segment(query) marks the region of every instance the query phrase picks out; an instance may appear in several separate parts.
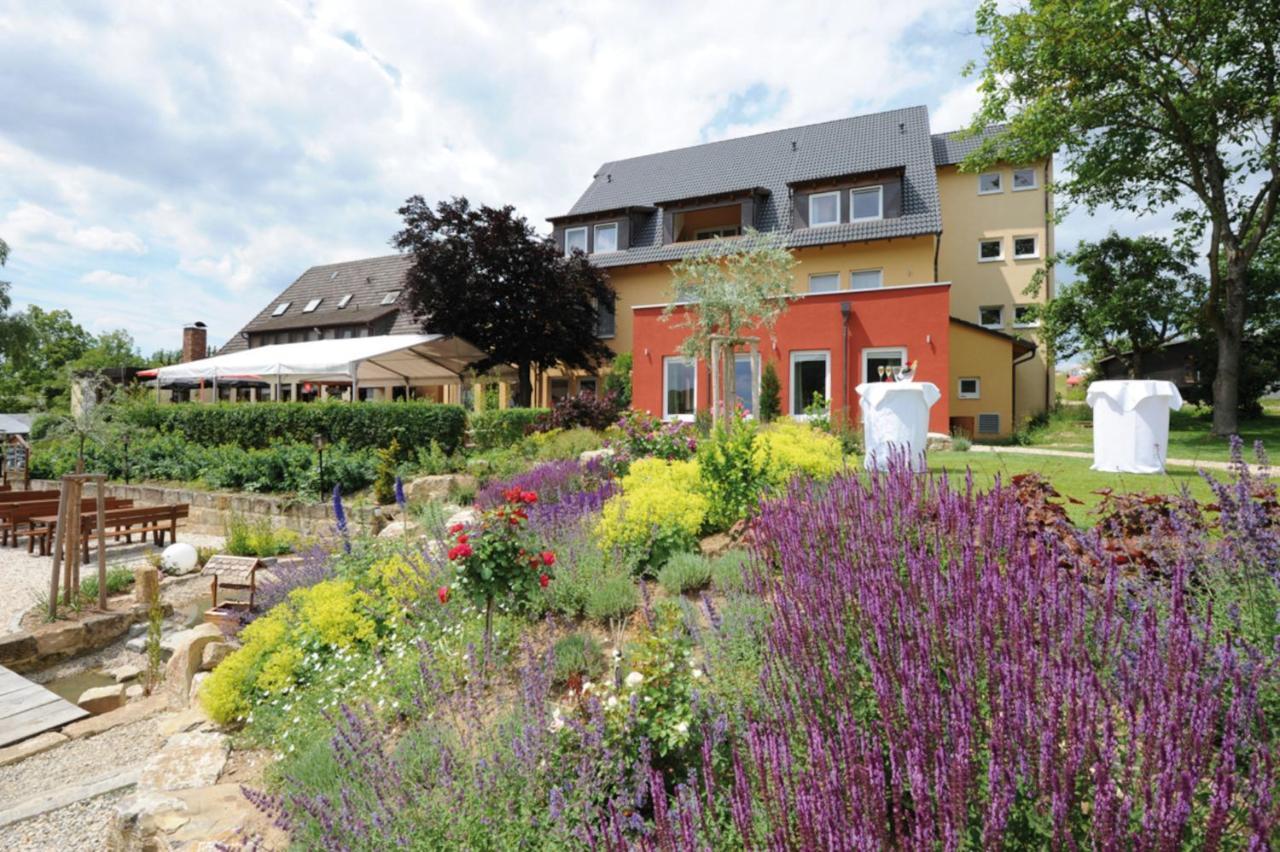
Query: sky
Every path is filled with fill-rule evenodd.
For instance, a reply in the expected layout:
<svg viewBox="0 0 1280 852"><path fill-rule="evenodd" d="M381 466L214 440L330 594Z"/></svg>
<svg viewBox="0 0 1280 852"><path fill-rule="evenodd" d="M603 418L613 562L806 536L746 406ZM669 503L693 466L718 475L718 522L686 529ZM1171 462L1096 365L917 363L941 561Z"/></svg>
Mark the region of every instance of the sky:
<svg viewBox="0 0 1280 852"><path fill-rule="evenodd" d="M740 135L916 104L928 105L935 133L966 125L979 101L974 81L961 72L983 49L973 27L974 2L911 0L796 5L758 0L690 4L671 2L509 3L292 0L0 2L0 234L12 251L0 279L11 281L14 307L66 308L93 333L124 327L144 352L179 348L181 326L200 319L210 325L210 343L222 343L309 266L389 253L401 203L415 193L433 201L463 194L476 203L511 204L544 231L546 217L566 212L605 161ZM1057 229L1060 249L1117 227L1125 233L1168 232L1170 222L1073 211Z"/></svg>

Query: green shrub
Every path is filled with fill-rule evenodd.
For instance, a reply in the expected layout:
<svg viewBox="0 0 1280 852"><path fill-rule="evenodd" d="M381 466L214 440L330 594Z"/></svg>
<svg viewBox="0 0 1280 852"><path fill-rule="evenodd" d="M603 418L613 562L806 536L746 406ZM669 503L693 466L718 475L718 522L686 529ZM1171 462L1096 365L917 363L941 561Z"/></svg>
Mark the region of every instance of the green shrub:
<svg viewBox="0 0 1280 852"><path fill-rule="evenodd" d="M376 451L376 469L373 487L375 501L381 505L387 505L395 502L395 484L398 466L398 459L400 448L398 441L392 439L391 443L385 448Z"/></svg>
<svg viewBox="0 0 1280 852"><path fill-rule="evenodd" d="M707 657L715 676L709 683L712 692L723 699L723 706L740 719L749 711L759 707L760 676L765 654L764 637L769 615L768 604L759 598L751 595L734 594L723 602L718 609L720 620L719 630L707 631Z"/></svg>
<svg viewBox="0 0 1280 852"><path fill-rule="evenodd" d="M775 486L785 486L795 475L803 475L820 480L829 479L844 469L844 457L840 441L835 437L808 424L791 420L782 420L761 430L755 445L758 459L764 469L766 481Z"/></svg>
<svg viewBox="0 0 1280 852"><path fill-rule="evenodd" d="M745 574L750 554L742 550L731 550L712 560L710 566L712 587L718 592L725 594L743 591L746 587L746 578Z"/></svg>
<svg viewBox="0 0 1280 852"><path fill-rule="evenodd" d="M617 629L623 621L633 613L639 605L640 596L637 584L628 576L615 575L605 577L588 590L584 605L584 611L589 618Z"/></svg>
<svg viewBox="0 0 1280 852"><path fill-rule="evenodd" d="M658 565L675 553L692 549L708 512L709 501L702 492L698 463L694 461L666 461L655 458L644 458L632 463L627 474L621 481L622 493L611 497L605 504L596 530L604 549L620 550L644 564Z"/></svg>
<svg viewBox="0 0 1280 852"><path fill-rule="evenodd" d="M776 419L781 414L780 385L779 377L773 362L767 362L762 369L760 383L759 419L764 423L768 423Z"/></svg>
<svg viewBox="0 0 1280 852"><path fill-rule="evenodd" d="M957 434L952 437L952 450L959 452L966 452L970 450L972 446L972 442L970 438L961 434Z"/></svg>
<svg viewBox="0 0 1280 852"><path fill-rule="evenodd" d="M609 370L604 376L603 383L603 389L606 394L611 393L615 396L619 408L626 408L630 406L632 399L632 379L633 357L629 351L619 354L615 357Z"/></svg>
<svg viewBox="0 0 1280 852"><path fill-rule="evenodd" d="M723 530L751 514L757 505L768 482L766 476L768 456L756 450L757 434L753 423L735 418L728 426L720 425L714 427L708 439L698 445L698 458L702 490L709 500L706 522L710 530Z"/></svg>
<svg viewBox="0 0 1280 852"><path fill-rule="evenodd" d="M452 454L446 453L438 441L432 440L428 448L418 448L413 466L415 472L422 475L442 475L457 472L465 466L465 459L461 458L459 454Z"/></svg>
<svg viewBox="0 0 1280 852"><path fill-rule="evenodd" d="M236 513L231 513L224 526L225 542L224 546L227 553L236 556L272 557L290 552L297 542L298 536L291 530L274 527L268 517L261 517L251 521Z"/></svg>
<svg viewBox="0 0 1280 852"><path fill-rule="evenodd" d="M563 684L575 676L584 680L596 679L605 669L605 658L599 644L593 637L580 632L570 634L558 640L553 647L553 675L556 683Z"/></svg>
<svg viewBox="0 0 1280 852"><path fill-rule="evenodd" d="M522 445L531 457L538 461L576 459L584 452L599 449L602 445L601 433L585 428L574 428L565 430L553 430L533 434L527 437Z"/></svg>
<svg viewBox="0 0 1280 852"><path fill-rule="evenodd" d="M134 582L134 575L130 569L122 567L114 567L107 570L106 585L108 596L121 594L129 590ZM95 573L84 576L80 584L80 594L87 601L95 601L98 596L98 578Z"/></svg>
<svg viewBox="0 0 1280 852"><path fill-rule="evenodd" d="M478 450L509 447L521 441L530 431L538 416L547 413L549 409L533 408L508 408L470 414L468 423L472 441Z"/></svg>
<svg viewBox="0 0 1280 852"><path fill-rule="evenodd" d="M658 583L671 595L677 595L704 588L712 581L712 565L702 554L688 553L680 553L671 557L659 572Z"/></svg>
<svg viewBox="0 0 1280 852"><path fill-rule="evenodd" d="M466 413L460 406L421 402L364 402L356 404L333 401L306 403L238 403L157 405L135 404L121 407L121 415L134 426L181 435L186 440L205 447L230 444L242 447L265 448L275 441L310 443L317 432L330 443L345 443L354 450L386 447L394 438L404 448L428 447L433 439L450 454L461 446L466 426Z"/></svg>

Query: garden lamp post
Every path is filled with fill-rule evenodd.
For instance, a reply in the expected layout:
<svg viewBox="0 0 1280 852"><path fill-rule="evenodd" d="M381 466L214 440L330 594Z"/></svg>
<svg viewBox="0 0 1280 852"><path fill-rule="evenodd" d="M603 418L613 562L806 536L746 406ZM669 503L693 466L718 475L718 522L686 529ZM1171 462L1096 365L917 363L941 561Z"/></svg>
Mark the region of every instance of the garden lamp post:
<svg viewBox="0 0 1280 852"><path fill-rule="evenodd" d="M123 451L123 456L124 478L126 484L130 484L130 466L129 455L130 435L126 433L121 436L121 440Z"/></svg>
<svg viewBox="0 0 1280 852"><path fill-rule="evenodd" d="M319 472L319 493L322 500L326 497L324 466L324 457L325 441L324 436L318 432L313 434L312 443L318 454Z"/></svg>

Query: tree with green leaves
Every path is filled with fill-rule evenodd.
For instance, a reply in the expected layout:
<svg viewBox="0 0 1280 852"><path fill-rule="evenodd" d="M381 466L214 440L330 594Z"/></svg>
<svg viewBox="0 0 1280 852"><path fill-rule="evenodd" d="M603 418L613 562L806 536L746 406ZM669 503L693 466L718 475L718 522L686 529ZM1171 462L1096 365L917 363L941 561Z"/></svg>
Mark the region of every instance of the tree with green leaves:
<svg viewBox="0 0 1280 852"><path fill-rule="evenodd" d="M1097 243L1082 243L1066 258L1077 271L1077 280L1062 289L1055 299L1036 309L1043 336L1057 357L1070 357L1084 351L1095 358L1117 357L1132 378L1141 377L1147 358L1187 330L1192 315L1192 301L1202 277L1194 272L1194 252L1153 237L1125 238L1113 232Z"/></svg>
<svg viewBox="0 0 1280 852"><path fill-rule="evenodd" d="M87 352L94 339L66 310L46 310L33 305L17 317L25 326L25 344L13 359L9 369L0 376L0 406L5 410L66 410L68 403L69 386L67 379L68 367Z"/></svg>
<svg viewBox="0 0 1280 852"><path fill-rule="evenodd" d="M756 328L770 332L793 298L794 268L798 262L785 245L785 237L780 234L762 234L749 228L741 238L714 240L704 249L681 260L672 267L674 300L663 310L663 319L688 331L681 345L682 354L691 359L711 359L713 341L721 341L725 366L725 396L728 400L733 394L733 354Z"/></svg>
<svg viewBox="0 0 1280 852"><path fill-rule="evenodd" d="M29 337L29 331L19 316L8 315L8 311L11 306L10 283L6 281L0 281L0 357L6 367L10 367L15 357L19 355ZM7 244L0 238L0 267L7 262L10 250Z"/></svg>
<svg viewBox="0 0 1280 852"><path fill-rule="evenodd" d="M1218 339L1213 422L1215 435L1237 432L1237 407L1248 298L1248 267L1275 220L1280 197L1280 27L1275 0L1030 0L1006 12L995 0L984 0L976 15L977 31L987 44L980 74L981 106L973 122L974 131L1005 122L1004 132L987 136L963 165L976 171L998 161L1024 163L1063 153L1066 169L1054 190L1092 210L1108 204L1140 214L1177 206L1182 239L1193 244L1207 237L1209 280L1201 310Z"/></svg>
<svg viewBox="0 0 1280 852"><path fill-rule="evenodd" d="M560 365L573 369L594 369L612 354L597 334L599 305L613 305L614 294L606 276L579 251L566 258L549 238L539 237L525 218L516 214L514 207L473 207L466 198L455 198L432 207L420 196L412 196L399 210L405 227L392 238L392 244L415 259L406 279L410 308L430 332L460 336L487 353L488 358L474 366L481 372L503 364L515 365L518 379L516 405L529 406L532 392L532 369Z"/></svg>
<svg viewBox="0 0 1280 852"><path fill-rule="evenodd" d="M762 371L760 387L759 417L761 421L767 423L777 418L781 413L780 380L773 361L765 363Z"/></svg>

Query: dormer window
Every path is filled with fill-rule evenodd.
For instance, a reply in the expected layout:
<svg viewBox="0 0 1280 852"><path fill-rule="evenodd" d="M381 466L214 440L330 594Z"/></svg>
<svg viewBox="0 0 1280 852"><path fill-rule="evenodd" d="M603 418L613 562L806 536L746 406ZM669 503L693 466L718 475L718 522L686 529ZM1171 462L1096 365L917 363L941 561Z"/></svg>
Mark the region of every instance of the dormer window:
<svg viewBox="0 0 1280 852"><path fill-rule="evenodd" d="M309 301L303 309L303 313L310 313L315 311L323 301L323 298L316 298Z"/></svg>
<svg viewBox="0 0 1280 852"><path fill-rule="evenodd" d="M576 250L586 252L588 248L588 229L585 227L577 227L564 230L565 244L565 255L569 256Z"/></svg>
<svg viewBox="0 0 1280 852"><path fill-rule="evenodd" d="M342 297L337 304L337 309L343 309L352 301L353 294L348 293L343 296Z"/></svg>
<svg viewBox="0 0 1280 852"><path fill-rule="evenodd" d="M809 227L815 227L833 225L840 223L840 192L826 192L809 196Z"/></svg>
<svg viewBox="0 0 1280 852"><path fill-rule="evenodd" d="M273 311L271 317L279 317L285 314L292 303L288 301L286 301L278 304Z"/></svg>
<svg viewBox="0 0 1280 852"><path fill-rule="evenodd" d="M883 187L878 185L873 187L861 188L851 190L851 221L877 220L883 218Z"/></svg>
<svg viewBox="0 0 1280 852"><path fill-rule="evenodd" d="M595 238L594 253L617 252L618 236L618 225L614 223L595 225Z"/></svg>
<svg viewBox="0 0 1280 852"><path fill-rule="evenodd" d="M385 293L380 303L382 306L388 306L394 304L400 295L400 290Z"/></svg>

